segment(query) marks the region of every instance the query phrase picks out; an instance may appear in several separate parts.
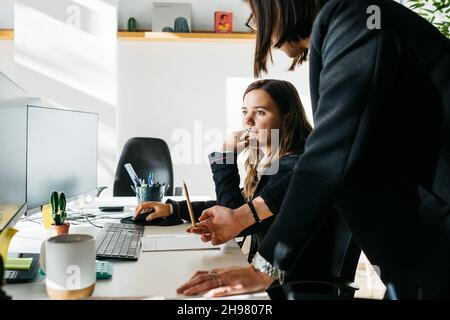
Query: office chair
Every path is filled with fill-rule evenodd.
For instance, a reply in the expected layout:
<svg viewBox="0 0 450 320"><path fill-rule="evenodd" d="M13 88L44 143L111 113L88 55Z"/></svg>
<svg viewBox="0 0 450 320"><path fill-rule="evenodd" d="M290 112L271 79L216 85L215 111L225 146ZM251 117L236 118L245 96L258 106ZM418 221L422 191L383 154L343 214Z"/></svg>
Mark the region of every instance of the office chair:
<svg viewBox="0 0 450 320"><path fill-rule="evenodd" d="M146 180L150 172L154 172L155 182L164 183L166 184L165 196L173 196L173 167L170 152L167 143L163 140L155 138L148 138L136 137L128 140L123 149L118 164L116 172L113 190L113 196L136 196L131 188L132 182L124 166L125 163L130 163L139 177Z"/></svg>
<svg viewBox="0 0 450 320"><path fill-rule="evenodd" d="M271 287L268 291L269 296L273 299L302 300L315 299L353 299L355 291L359 289L354 282L355 275L361 251L353 238L349 229L341 217L335 212L327 218L302 255L294 268L296 270L302 269L304 276L300 279L290 279L287 276L285 284Z"/></svg>

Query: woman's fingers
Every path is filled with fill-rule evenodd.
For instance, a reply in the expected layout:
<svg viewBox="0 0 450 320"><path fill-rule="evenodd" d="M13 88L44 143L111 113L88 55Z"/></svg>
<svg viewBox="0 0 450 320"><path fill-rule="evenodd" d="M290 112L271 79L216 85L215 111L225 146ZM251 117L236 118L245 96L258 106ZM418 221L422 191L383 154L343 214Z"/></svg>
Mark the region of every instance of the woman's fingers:
<svg viewBox="0 0 450 320"><path fill-rule="evenodd" d="M228 286L223 286L211 290L204 294L204 297L210 298L219 297L235 294L232 288Z"/></svg>
<svg viewBox="0 0 450 320"><path fill-rule="evenodd" d="M210 291L212 289L217 287L218 285L218 281L214 279L211 279L194 286L191 287L183 291L183 294L186 295L195 295Z"/></svg>
<svg viewBox="0 0 450 320"><path fill-rule="evenodd" d="M199 218L199 220L200 222L208 219L214 216L214 207L204 210Z"/></svg>
<svg viewBox="0 0 450 320"><path fill-rule="evenodd" d="M212 275L210 273L202 272L201 273L197 273L189 281L178 288L177 291L178 293L182 293L186 290L203 282L208 281L213 279Z"/></svg>
<svg viewBox="0 0 450 320"><path fill-rule="evenodd" d="M212 238L212 234L208 233L203 234L201 236L201 240L204 242L210 242Z"/></svg>
<svg viewBox="0 0 450 320"><path fill-rule="evenodd" d="M190 226L192 227L188 227L186 231L189 233L192 233L201 235L210 232L208 228L202 226L198 227L194 227Z"/></svg>
<svg viewBox="0 0 450 320"><path fill-rule="evenodd" d="M206 271L198 271L189 279L191 280L197 276L200 275L207 274L210 272Z"/></svg>
<svg viewBox="0 0 450 320"><path fill-rule="evenodd" d="M246 128L246 130L243 130L240 135L239 137L241 140L247 138L248 138L249 134L249 132Z"/></svg>
<svg viewBox="0 0 450 320"><path fill-rule="evenodd" d="M160 218L166 216L163 213L159 212L155 212L150 214L146 217L146 221L151 221L155 219Z"/></svg>
<svg viewBox="0 0 450 320"><path fill-rule="evenodd" d="M134 216L136 217L144 212L144 211L154 207L153 203L151 202L145 202L147 203L143 203L138 206L135 211L135 215Z"/></svg>
<svg viewBox="0 0 450 320"><path fill-rule="evenodd" d="M212 234L211 237L211 244L214 245L219 245L223 244L228 241L223 239L224 238L219 237L215 234Z"/></svg>

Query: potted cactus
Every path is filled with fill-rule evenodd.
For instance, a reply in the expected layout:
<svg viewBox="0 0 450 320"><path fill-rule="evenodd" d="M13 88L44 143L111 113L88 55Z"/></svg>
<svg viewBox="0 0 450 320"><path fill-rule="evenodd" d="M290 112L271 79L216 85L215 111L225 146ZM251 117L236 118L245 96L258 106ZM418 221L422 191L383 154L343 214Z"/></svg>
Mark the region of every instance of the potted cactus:
<svg viewBox="0 0 450 320"><path fill-rule="evenodd" d="M58 235L63 234L68 234L70 225L66 220L66 200L65 195L62 191L59 195L56 191L52 192L50 201L52 208L52 215L54 223L53 222L52 227L54 234Z"/></svg>

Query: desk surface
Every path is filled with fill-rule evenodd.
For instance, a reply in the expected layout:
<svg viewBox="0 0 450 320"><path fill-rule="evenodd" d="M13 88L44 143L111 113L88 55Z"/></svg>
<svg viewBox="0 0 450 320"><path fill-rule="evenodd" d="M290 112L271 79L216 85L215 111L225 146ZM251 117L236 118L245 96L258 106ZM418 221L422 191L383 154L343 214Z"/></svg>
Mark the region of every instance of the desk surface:
<svg viewBox="0 0 450 320"><path fill-rule="evenodd" d="M227 250L197 250L153 252L141 252L138 261L113 261L113 279L97 281L93 297L119 298L146 298L183 299L188 297L176 294L176 288L185 282L197 271L232 266L244 266L248 265L247 261L234 240L227 245ZM50 231L44 230L43 226L28 219L18 223L16 227L19 231L11 242L9 252L23 252L38 253L42 242L50 236ZM14 299L48 299L45 289L45 280L42 276L38 276L32 283L6 285L5 290ZM175 226L165 227L149 226L145 227L144 235L173 234L183 234L188 224ZM88 224L71 225L70 233L78 233L96 235L100 229ZM133 199L123 199L122 203L126 205L126 209L128 213L132 212L135 204ZM253 295L245 296L236 296L236 298L268 299L266 292ZM95 220L95 224L101 224L112 221L107 219ZM124 215L124 213L114 214L106 213L108 217ZM96 203L90 205L91 209L99 205L105 205L105 201L100 204ZM114 204L120 203L114 198Z"/></svg>

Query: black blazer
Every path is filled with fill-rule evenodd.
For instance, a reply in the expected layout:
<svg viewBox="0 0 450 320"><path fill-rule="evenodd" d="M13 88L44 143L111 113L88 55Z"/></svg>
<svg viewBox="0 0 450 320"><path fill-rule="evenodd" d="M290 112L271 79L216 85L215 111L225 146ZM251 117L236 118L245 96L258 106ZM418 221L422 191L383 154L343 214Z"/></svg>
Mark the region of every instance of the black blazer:
<svg viewBox="0 0 450 320"><path fill-rule="evenodd" d="M371 262L380 267L382 281L393 283L400 297L416 298L418 294L424 297L449 297L450 275L450 243L449 236L450 217L450 45L448 40L426 21L400 4L386 0L331 0L322 9L316 19L312 30L310 52L310 85L315 128L307 141L304 154L299 160L282 207L259 250L264 258L287 271L295 262L324 217L324 209L334 206L347 223L354 237ZM368 29L366 20L372 15L366 11L370 5L378 5L381 13L381 29Z"/></svg>

